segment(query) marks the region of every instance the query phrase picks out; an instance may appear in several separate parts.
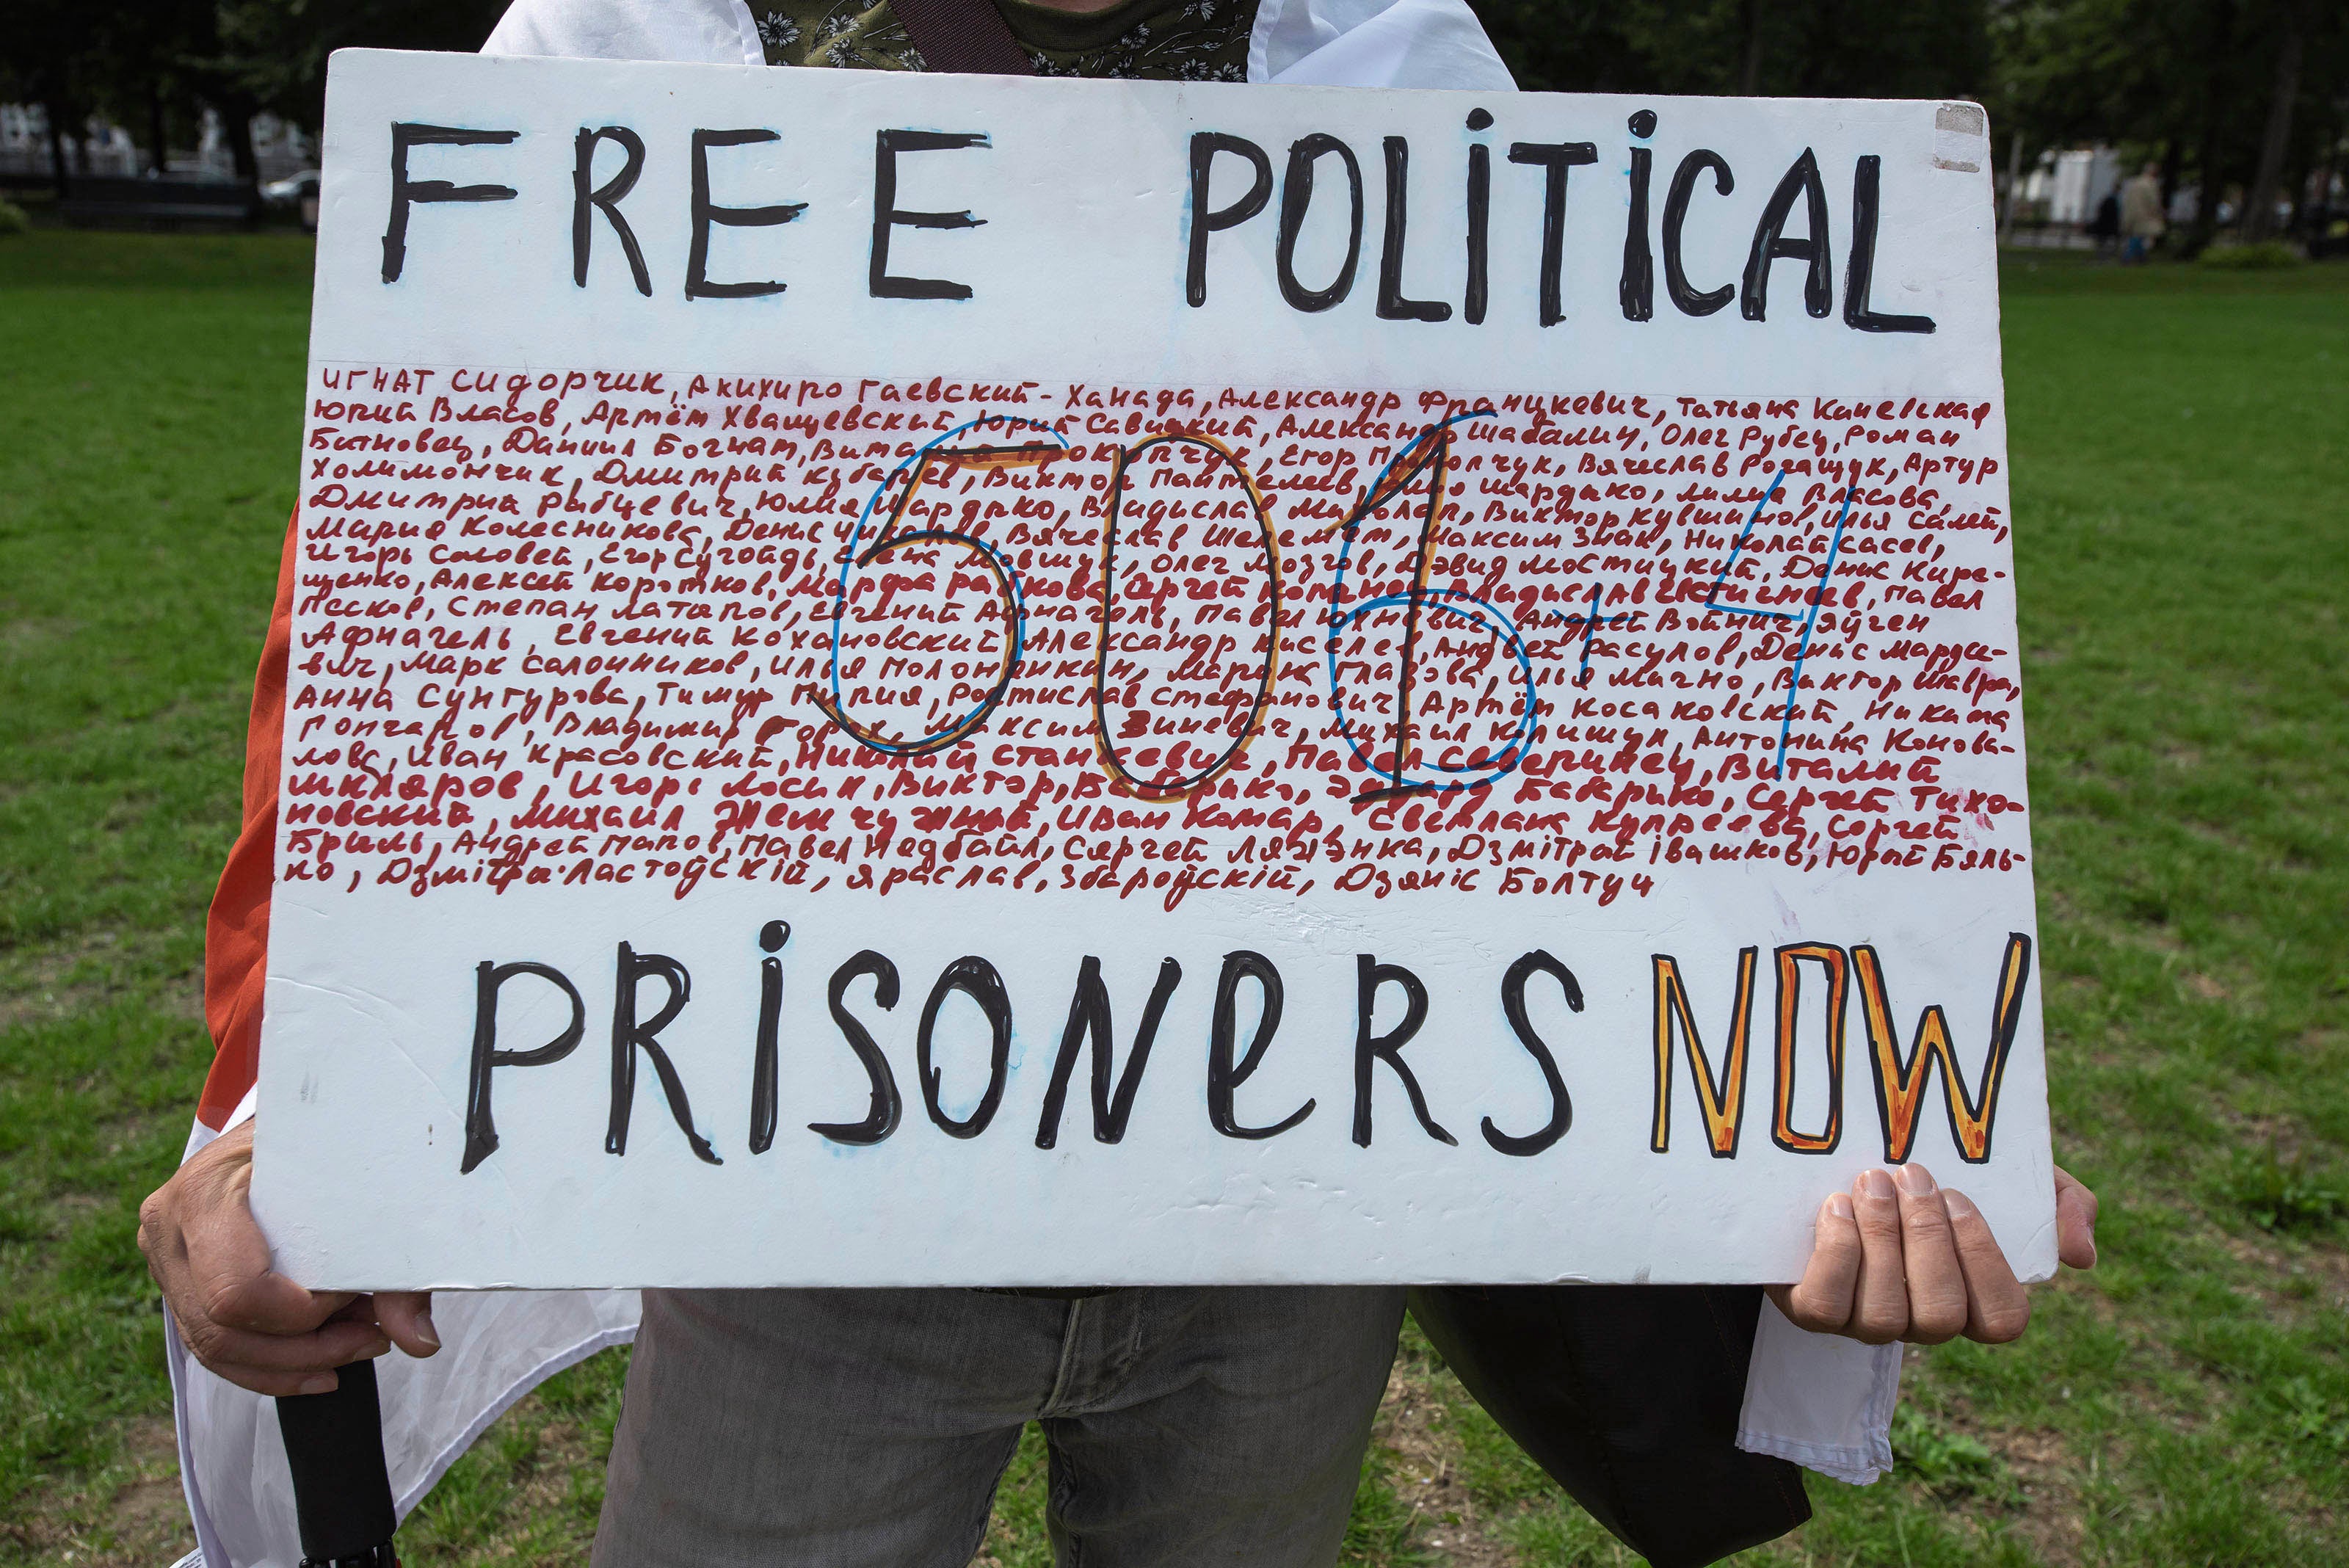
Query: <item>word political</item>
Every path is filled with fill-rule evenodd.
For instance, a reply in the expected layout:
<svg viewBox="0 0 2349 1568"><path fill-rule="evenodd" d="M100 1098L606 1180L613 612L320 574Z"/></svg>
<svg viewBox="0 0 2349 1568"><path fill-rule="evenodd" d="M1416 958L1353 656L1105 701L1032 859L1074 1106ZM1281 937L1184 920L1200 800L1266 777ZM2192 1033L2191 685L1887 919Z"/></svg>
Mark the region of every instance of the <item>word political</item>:
<svg viewBox="0 0 2349 1568"><path fill-rule="evenodd" d="M1296 312L1322 313L1350 299L1361 269L1368 223L1363 152L1338 135L1312 131L1288 145L1277 180L1274 151L1237 134L1201 130L1189 138L1185 297L1193 308L1208 304L1211 239L1221 232L1269 233L1280 296ZM1690 317L1710 317L1734 301L1744 320L1767 320L1773 268L1782 261L1801 265L1801 308L1813 318L1832 313L1836 286L1826 173L1807 147L1777 177L1754 226L1740 275L1707 288L1689 277L1685 259L1691 225L1708 223L1697 202L1704 182L1717 200L1735 192L1737 176L1723 153L1701 147L1683 155L1666 183L1659 216L1654 203L1653 110L1632 114L1618 306L1626 321L1654 317L1659 266L1670 306ZM968 230L990 221L970 211L902 210L896 203L901 162L909 156L991 153L988 133L885 128L875 132L867 288L875 299L964 300L974 296L970 284L893 272L889 250L898 229ZM599 229L616 243L636 292L650 298L655 283L627 203L652 154L636 130L609 124L576 131L570 237L574 284L586 286ZM806 200L740 206L713 201L713 169L732 151L781 140L770 128L695 129L691 131L687 300L750 299L785 293L785 279L712 279L709 255L714 229L786 226L811 210ZM521 131L399 122L390 125L390 177L380 276L386 286L400 281L418 207L512 201L512 185L417 178L410 163L418 148L490 149L516 143ZM1564 278L1572 171L1599 162L1596 141L1509 141L1504 157L1541 182L1539 234L1519 237L1539 248L1538 322L1547 327L1567 319ZM1455 319L1454 302L1405 296L1412 148L1407 137L1383 136L1374 157L1383 174L1374 310L1378 318L1437 324ZM1843 279L1842 320L1855 331L1930 334L1936 324L1927 316L1878 313L1870 303L1880 208L1881 157L1857 156L1849 178L1850 250ZM1495 143L1470 141L1464 161L1465 266L1456 317L1474 326L1488 318ZM1325 281L1300 278L1298 248L1317 202L1341 201L1348 213L1344 259ZM1493 115L1478 108L1464 121L1472 133L1492 129ZM599 152L616 148L620 165L599 177Z"/></svg>
<svg viewBox="0 0 2349 1568"><path fill-rule="evenodd" d="M1831 1155L1841 1143L1847 1002L1857 992L1888 1162L1908 1159L1937 1064L1953 1145L1968 1163L1988 1161L1999 1091L2022 1019L2033 943L2012 933L1996 978L1987 1054L1977 1083L1968 1085L1941 1006L1925 1006L1904 1051L1881 960L1874 948L1806 942L1776 948L1772 1143L1788 1154ZM967 954L945 965L923 1002L916 1041L917 1083L930 1121L955 1139L978 1138L1003 1108L1009 1075L1014 1007L1000 971L986 957ZM569 974L539 961L479 963L461 1171L471 1172L499 1148L492 1099L496 1070L547 1067L572 1054L585 1035L588 1003ZM1676 1054L1685 1054L1710 1155L1735 1158L1744 1124L1759 952L1750 946L1737 953L1731 1014L1717 1052L1706 1049L1677 957L1653 955L1653 1153L1669 1153ZM1123 1069L1116 1067L1112 1002L1098 955L1082 958L1032 1137L1040 1150L1057 1146L1071 1080L1089 1047L1092 1136L1102 1145L1121 1143L1184 966L1165 957L1136 1023ZM685 1080L658 1035L685 1011L692 979L681 961L619 942L613 982L607 1154L626 1154L639 1061L649 1062L674 1122L701 1162L723 1163L710 1138L698 1129ZM1263 1123L1242 1120L1237 1094L1263 1064L1283 1020L1282 971L1263 953L1237 950L1221 957L1206 1045L1206 1103L1210 1126L1224 1137L1255 1142L1290 1132L1318 1109L1311 1097ZM1350 1141L1372 1146L1374 1087L1382 1065L1398 1082L1425 1137L1456 1147L1402 1053L1430 1018L1430 990L1410 967L1357 954ZM869 981L874 1006L893 1012L903 995L899 967L882 952L865 949L838 965L825 987L830 1018L870 1082L865 1115L854 1121L809 1123L809 1130L843 1146L875 1146L897 1133L905 1106L895 1068L850 1002L850 988ZM1511 1033L1543 1076L1552 1108L1542 1127L1514 1135L1482 1117L1483 1139L1503 1156L1533 1157L1557 1144L1573 1124L1573 1105L1552 1044L1530 1022L1526 992L1537 980L1557 986L1571 1013L1586 1006L1578 977L1548 950L1521 954L1500 975L1497 996ZM786 921L761 927L760 1005L752 1039L749 1150L756 1157L773 1147L779 1125ZM988 1032L988 1075L973 1108L959 1116L947 1108L945 1075L933 1058L942 1010L957 993L978 1006ZM554 987L568 1002L569 1020L554 1039L521 1050L500 1045L500 1003L506 986L525 979ZM1797 1128L1794 1112L1805 966L1815 966L1824 1003L1816 1056L1829 1084L1823 1126ZM1381 992L1391 986L1402 996L1402 1017L1382 1031L1373 1023ZM1250 1037L1240 1044L1241 992L1253 986L1257 1006ZM647 1009L647 982L661 988L657 1005Z"/></svg>

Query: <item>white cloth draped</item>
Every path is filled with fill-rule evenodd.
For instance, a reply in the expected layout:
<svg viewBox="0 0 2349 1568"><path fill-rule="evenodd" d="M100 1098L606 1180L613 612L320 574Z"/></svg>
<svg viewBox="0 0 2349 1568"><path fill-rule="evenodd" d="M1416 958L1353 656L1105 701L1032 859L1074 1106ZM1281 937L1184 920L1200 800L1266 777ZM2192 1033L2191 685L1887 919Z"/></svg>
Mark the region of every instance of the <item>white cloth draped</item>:
<svg viewBox="0 0 2349 1568"><path fill-rule="evenodd" d="M415 1362L395 1352L378 1364L389 1469L397 1507L404 1517L496 1417L552 1374L634 1335L638 1308L635 1291L448 1293L437 1297L433 1314L445 1348L434 1358ZM1516 84L1464 0L1262 0L1247 55L1250 82L1512 91ZM1901 1361L1899 1345L1875 1347L1802 1332L1765 1303L1754 1346L1738 1440L1745 1450L1777 1455L1841 1480L1865 1485L1892 1467L1889 1432ZM216 1377L189 1358L175 1332L166 1334L183 1480L199 1547L180 1568L296 1568L299 1553L290 1481L272 1403ZM482 49L490 54L758 65L765 58L751 16L742 0L515 0ZM214 1135L199 1125L187 1150L191 1155ZM251 1096L231 1123L251 1114Z"/></svg>

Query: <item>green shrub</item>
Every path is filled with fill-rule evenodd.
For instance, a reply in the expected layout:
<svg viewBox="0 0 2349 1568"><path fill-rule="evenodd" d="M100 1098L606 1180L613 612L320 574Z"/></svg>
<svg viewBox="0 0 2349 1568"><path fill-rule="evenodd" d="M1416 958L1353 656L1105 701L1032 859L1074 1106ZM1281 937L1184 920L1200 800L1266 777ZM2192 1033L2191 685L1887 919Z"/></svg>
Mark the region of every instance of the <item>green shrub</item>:
<svg viewBox="0 0 2349 1568"><path fill-rule="evenodd" d="M2229 1176L2229 1195L2262 1230L2310 1233L2327 1231L2349 1215L2349 1197L2335 1176L2314 1168L2298 1152L2286 1159L2272 1143L2262 1151L2239 1153Z"/></svg>
<svg viewBox="0 0 2349 1568"><path fill-rule="evenodd" d="M2293 1438L2313 1447L2349 1455L2349 1406L2326 1397L2307 1376L2298 1376L2265 1389L2267 1397L2284 1417L2286 1428Z"/></svg>
<svg viewBox="0 0 2349 1568"><path fill-rule="evenodd" d="M0 200L0 238L25 233L30 226L27 215L22 208L5 200Z"/></svg>
<svg viewBox="0 0 2349 1568"><path fill-rule="evenodd" d="M1999 1458L1985 1445L1969 1435L1940 1427L1916 1407L1913 1401L1897 1407L1889 1433L1899 1472L1943 1498L1976 1494L1998 1499L2011 1489Z"/></svg>
<svg viewBox="0 0 2349 1568"><path fill-rule="evenodd" d="M2267 241L2250 244L2214 245L2204 251L2198 259L2198 265L2205 267L2237 270L2270 270L2302 265L2306 259L2296 248L2282 241Z"/></svg>

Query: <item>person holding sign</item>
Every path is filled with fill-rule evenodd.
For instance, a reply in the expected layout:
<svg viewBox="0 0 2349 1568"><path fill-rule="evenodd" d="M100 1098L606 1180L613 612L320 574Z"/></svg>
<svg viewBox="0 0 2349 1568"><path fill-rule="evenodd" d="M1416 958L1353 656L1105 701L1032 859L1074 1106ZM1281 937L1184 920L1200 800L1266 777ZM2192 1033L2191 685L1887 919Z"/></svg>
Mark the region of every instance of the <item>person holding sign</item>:
<svg viewBox="0 0 2349 1568"><path fill-rule="evenodd" d="M214 1568L286 1560L285 1500L271 1490L269 1431L248 1396L317 1392L352 1360L404 1351L386 1366L388 1452L403 1507L411 1505L486 1421L543 1376L605 1345L637 1339L595 1555L599 1563L960 1564L976 1550L996 1480L1027 1420L1042 1420L1053 1450L1052 1531L1064 1559L1118 1564L1326 1564L1336 1557L1406 1301L1402 1285L825 1290L657 1290L623 1292L467 1293L357 1294L309 1292L279 1272L250 1206L255 1075L295 602L292 537L255 697L243 833L211 913L206 1012L221 1048L191 1158L142 1208L140 1238L171 1310L185 1473L205 1559ZM1883 1471L1901 1343L2013 1339L2028 1321L2027 1299L1981 1210L1913 1161L1887 1160L1820 1205L1810 1262L1795 1283L1760 1287L1535 1286L1423 1292L1411 1304L1466 1382L1594 1511L1657 1562L1699 1562L1792 1528L1805 1514L1795 1464L1858 1481ZM1507 90L1513 86L1463 0L518 0L487 52L595 58ZM2092 1266L2095 1198L2058 1170L2054 1205L2064 1262ZM1824 247L1773 230L1749 292L1759 321L1771 261L1791 257L1825 278ZM512 187L406 182L406 200L490 202ZM592 185L593 126L581 128L578 221L621 192ZM402 124L417 145L491 145L506 133ZM1367 1028L1356 1061L1399 1074L1425 1127L1417 1082ZM696 1157L715 1164L656 1049L648 1053ZM1918 319L1846 304L1855 332L1915 331ZM382 240L387 285L411 244L403 204ZM661 1024L614 1023L628 1070ZM1426 321L1435 308L1381 278L1383 306ZM495 1153L485 1113L465 1140L468 1173ZM1819 180L1809 163L1774 206L1775 225ZM1669 298L1690 295L1676 238L1664 250ZM1530 161L1562 192L1568 143ZM782 223L784 208L714 208L704 188L695 207ZM484 1046L479 1055L517 1068L540 1053ZM873 295L905 283L875 251ZM481 985L493 1029L500 967L484 961ZM766 963L791 937L779 920L760 933ZM1684 215L1694 177L1675 180L1665 209ZM1875 165L1862 161L1853 198L1875 201ZM1206 206L1202 232L1238 207Z"/></svg>

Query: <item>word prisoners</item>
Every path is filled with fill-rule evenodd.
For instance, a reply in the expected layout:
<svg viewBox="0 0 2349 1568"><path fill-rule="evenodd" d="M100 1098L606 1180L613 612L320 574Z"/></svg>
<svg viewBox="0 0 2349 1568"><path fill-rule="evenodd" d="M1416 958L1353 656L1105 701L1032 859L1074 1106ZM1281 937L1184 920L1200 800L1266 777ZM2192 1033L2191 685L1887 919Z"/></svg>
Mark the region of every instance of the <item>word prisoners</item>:
<svg viewBox="0 0 2349 1568"><path fill-rule="evenodd" d="M1817 1200L1868 1162L1928 1159L1972 1193L2025 1272L2054 1263L1988 196L1955 168L1950 106L1736 104L866 78L571 63L356 54L336 61L301 495L256 1202L296 1277L331 1286L1787 1278ZM1659 160L1723 174L1708 206L1648 200ZM1365 238L1363 158L1386 172L1384 229Z"/></svg>

